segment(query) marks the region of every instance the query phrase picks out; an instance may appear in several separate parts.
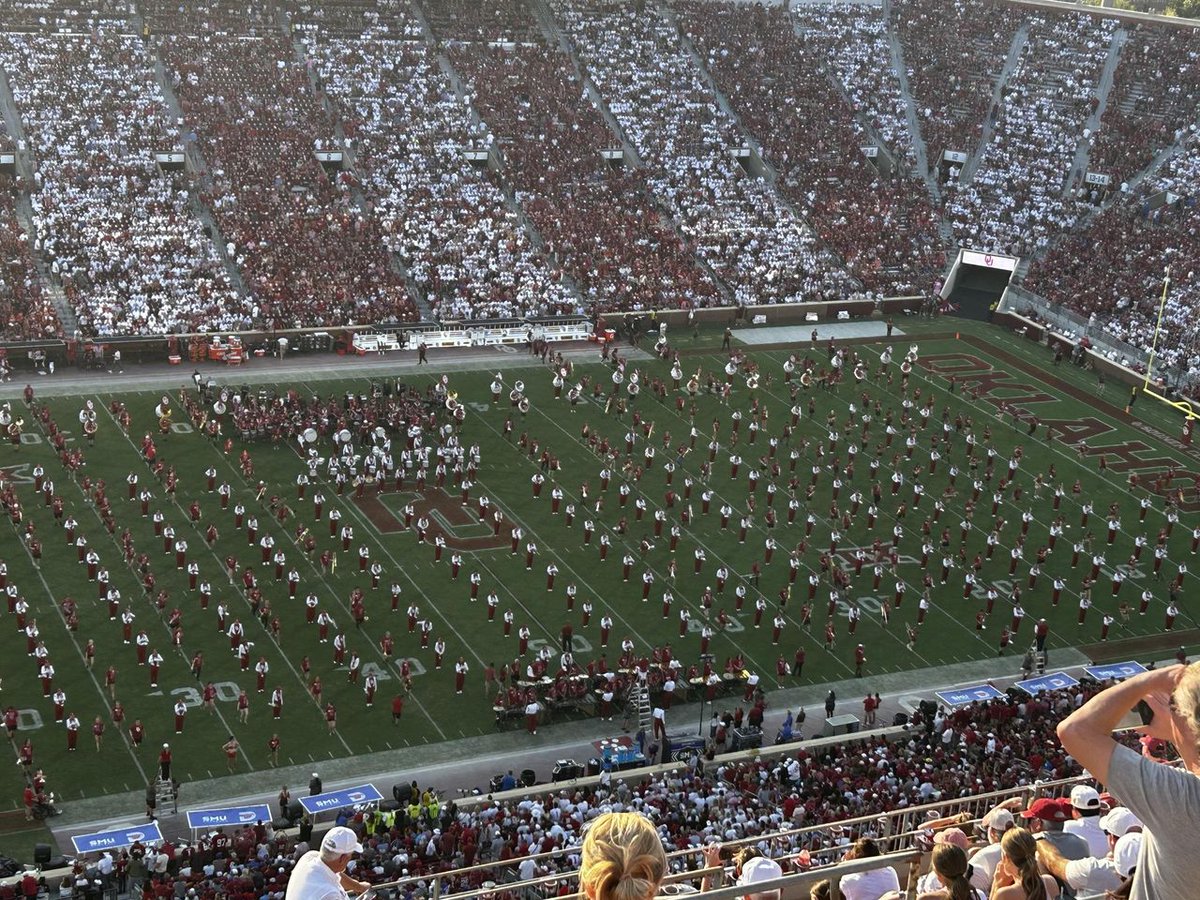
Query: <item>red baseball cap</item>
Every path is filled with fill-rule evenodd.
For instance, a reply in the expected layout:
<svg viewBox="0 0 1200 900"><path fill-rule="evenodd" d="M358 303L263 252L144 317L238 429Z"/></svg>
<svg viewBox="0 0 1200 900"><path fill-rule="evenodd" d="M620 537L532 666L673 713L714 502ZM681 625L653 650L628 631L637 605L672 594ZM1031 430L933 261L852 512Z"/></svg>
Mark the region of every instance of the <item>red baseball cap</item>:
<svg viewBox="0 0 1200 900"><path fill-rule="evenodd" d="M1070 820L1073 816L1069 799L1042 798L1037 800L1027 809L1020 814L1023 819L1039 819L1044 821L1063 822Z"/></svg>

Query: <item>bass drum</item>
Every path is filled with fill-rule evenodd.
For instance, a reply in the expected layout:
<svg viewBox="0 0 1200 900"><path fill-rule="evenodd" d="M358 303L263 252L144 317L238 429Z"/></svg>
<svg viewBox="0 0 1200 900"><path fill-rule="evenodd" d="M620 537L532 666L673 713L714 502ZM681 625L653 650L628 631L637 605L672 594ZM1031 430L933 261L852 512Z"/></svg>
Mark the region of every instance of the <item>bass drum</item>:
<svg viewBox="0 0 1200 900"><path fill-rule="evenodd" d="M318 437L318 433L316 429L312 427L307 427L301 435L306 443L315 443Z"/></svg>

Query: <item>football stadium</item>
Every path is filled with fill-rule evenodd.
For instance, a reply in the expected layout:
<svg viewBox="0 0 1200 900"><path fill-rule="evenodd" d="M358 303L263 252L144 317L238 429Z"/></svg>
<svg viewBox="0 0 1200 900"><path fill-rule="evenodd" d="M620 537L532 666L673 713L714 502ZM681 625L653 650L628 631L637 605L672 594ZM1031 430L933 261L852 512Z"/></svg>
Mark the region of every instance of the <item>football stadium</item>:
<svg viewBox="0 0 1200 900"><path fill-rule="evenodd" d="M1200 188L1200 36L1193 18L1048 0L339 0L0 0L0 591L0 712L15 764L0 780L0 900L152 898L626 900L693 893L725 898L1195 898L1193 821L1200 799L1200 666L1194 558L1200 548L1200 346L1196 211Z"/></svg>

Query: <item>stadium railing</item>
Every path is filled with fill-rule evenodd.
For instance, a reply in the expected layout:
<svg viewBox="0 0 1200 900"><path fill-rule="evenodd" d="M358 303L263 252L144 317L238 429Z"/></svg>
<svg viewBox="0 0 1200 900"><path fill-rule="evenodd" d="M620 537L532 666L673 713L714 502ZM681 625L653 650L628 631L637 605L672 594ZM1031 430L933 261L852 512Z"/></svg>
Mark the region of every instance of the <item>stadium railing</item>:
<svg viewBox="0 0 1200 900"><path fill-rule="evenodd" d="M1114 338L1095 326L1091 326L1078 315L1050 304L1038 295L1017 288L1009 288L995 311L995 321L1047 344L1056 341L1074 347L1084 337L1088 338L1092 346L1086 349L1087 358L1096 368L1126 384L1142 385L1145 381L1148 358L1146 353ZM1183 395L1182 391L1195 391L1196 381L1183 377L1169 387L1161 380L1161 370L1157 370L1153 383L1157 390L1147 392L1190 417L1200 414L1200 403ZM1166 435L1167 440L1174 440L1174 436Z"/></svg>
<svg viewBox="0 0 1200 900"><path fill-rule="evenodd" d="M896 855L900 862L909 862L914 853L920 862L921 851L914 846L928 843L932 836L927 828L929 821L966 813L965 829L979 822L991 808L1019 796L1026 807L1040 796L1067 796L1074 785L1089 780L1082 777L1037 782L1011 789L945 799L928 804L816 825L793 828L723 842L723 846L735 849L767 840L776 848L775 858L806 868L803 875L789 876L791 885L796 888L830 876L830 868L846 850L833 839L835 834L870 832L885 854ZM400 890L430 881L431 898L440 896L442 880L495 881L493 888L467 892L452 892L456 900L479 897L489 900L488 893L534 891L554 881L578 878L578 870L560 871L528 880L513 880L516 867L529 858L539 865L579 851L575 847L501 861L486 862L437 874L437 878L415 876L399 881ZM600 781L596 776L460 800L459 809L496 802L511 801L576 789L595 787ZM847 735L721 756L708 766L752 761L804 749L810 753L820 747L848 743ZM709 870L688 868L689 859L697 857L700 847L668 852L671 874L667 883L699 881ZM615 782L625 773L638 780L679 770L685 766L678 763L612 774ZM903 726L862 734L857 737L895 736L906 731ZM839 869L839 876L859 869ZM801 896L787 890L784 897ZM864 868L878 868L877 860Z"/></svg>
<svg viewBox="0 0 1200 900"><path fill-rule="evenodd" d="M288 338L290 354L303 349L305 338L320 337L334 349L350 349L354 333L415 334L449 329L482 330L507 327L514 321L526 326L560 325L565 321L596 319L614 323L629 317L649 318L653 314L656 320L677 328L687 323L688 309L660 309L636 311L600 311L587 316L531 317L520 320L485 320L432 322L381 322L332 327L234 330L171 334L64 338L30 342L0 341L0 350L7 350L9 358L20 371L33 369L24 363L26 351L38 349L59 368L67 364L69 344L76 348L76 359L82 359L82 349L90 346L120 349L125 365L164 361L171 351L185 355L192 338L238 337L247 348L262 348L272 353L279 338ZM722 326L745 314L747 323L757 316L765 316L768 325L782 325L835 320L842 312L853 318L864 318L874 314L901 315L920 311L928 298L914 295L892 297L744 307L729 306L701 308L694 311L697 323ZM400 343L413 349L415 342L405 339Z"/></svg>
<svg viewBox="0 0 1200 900"><path fill-rule="evenodd" d="M704 324L725 324L744 314L748 324L755 316L764 316L768 325L804 324L810 315L821 321L835 320L843 311L853 318L866 318L877 312L886 315L910 313L919 311L929 298L922 295L903 295L871 299L847 299L843 300L745 306L711 306L698 309L612 310L599 313L600 318L611 323L631 317L646 318L654 317L656 321L664 321L673 327L680 327L686 323L690 312L694 313L695 321Z"/></svg>
<svg viewBox="0 0 1200 900"><path fill-rule="evenodd" d="M812 868L755 884L755 893L778 890L782 900L802 900L809 897L811 887L819 881L830 880L834 898L841 878L853 874L888 867L897 868L902 885L912 884L925 856L922 850L909 850L859 860ZM452 896L457 900L493 900L497 895L537 897L540 889L553 886L550 882L562 881L564 875L560 873L515 883L489 885L470 891L438 895L436 879L430 897ZM698 883L707 875L716 875L721 870L712 868L667 874L660 887L659 896L675 896L697 893ZM703 892L702 896L708 900L733 900L746 894L746 887L731 885ZM555 895L556 900L583 900L585 894L576 892L563 895ZM578 873L571 873L565 877L576 877Z"/></svg>
<svg viewBox="0 0 1200 900"><path fill-rule="evenodd" d="M1009 286L996 312L1008 312L1028 318L1022 311L1032 310L1043 320L1042 327L1049 326L1060 333L1075 340L1086 336L1099 353L1103 355L1111 362L1122 364L1133 371L1133 364L1141 365L1144 369L1148 361L1147 352L1110 335L1099 326L1090 324L1087 318L1026 289L1016 286Z"/></svg>

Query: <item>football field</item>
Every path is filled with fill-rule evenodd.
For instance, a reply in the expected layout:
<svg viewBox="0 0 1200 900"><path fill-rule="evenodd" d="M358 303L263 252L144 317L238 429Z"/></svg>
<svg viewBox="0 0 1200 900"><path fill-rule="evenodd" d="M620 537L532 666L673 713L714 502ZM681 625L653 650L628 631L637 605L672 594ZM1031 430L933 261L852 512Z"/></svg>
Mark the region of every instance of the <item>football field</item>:
<svg viewBox="0 0 1200 900"><path fill-rule="evenodd" d="M73 753L10 602L0 639L5 668L0 703L20 709L18 740L32 739L36 762L66 799L137 790L154 774L159 746L171 742L176 776L184 781L270 769L269 738L280 737L279 765L302 764L478 735L497 728L483 670L517 659L520 628L531 630L522 670L541 647L550 647L556 669L561 629L572 624L577 663L604 658L614 668L627 638L640 656L667 644L685 667L699 664L704 639L718 671L738 652L767 690L852 676L861 642L867 675L996 656L1018 587L1026 616L1005 652L1020 657L1039 617L1049 620L1049 647L1096 645L1109 614L1108 643L1163 633L1173 582L1180 609L1173 630L1194 629L1192 530L1197 524L1196 459L1167 418L1138 422L1121 413L1128 392L1115 384L1102 394L1091 375L1052 368L1045 353L995 329L895 338L891 364L880 363L884 340L852 344L842 383L832 391L817 384L831 364L826 344L743 348L743 364L727 377L728 352L682 340L676 388L670 360L637 354L616 390L608 363L577 364L559 392L549 366L507 369L499 403L492 401L493 371L454 371L452 361L393 378L423 395L443 374L465 413L458 438L481 459L466 498L452 472L439 488L432 468L421 486L411 470L398 490L393 478L338 492L323 461L300 497L296 477L311 473L296 440L234 439L229 412L215 441L185 413L178 386L168 392L174 412L164 436L155 409L165 391L101 391L12 405L25 424L21 446L0 446L0 464L22 514L6 514L1 556L54 667L53 684L82 725ZM322 397L371 396L381 379L307 380L247 390ZM79 554L94 549L121 599L116 620ZM145 434L154 436L158 460L178 474L173 494L142 457ZM53 421L85 464L69 473L52 446ZM163 657L156 685L138 658L136 633ZM250 646L248 669L234 655L227 629L237 619ZM303 599L311 592L332 622L323 642ZM256 616L243 584L249 569L271 612ZM98 415L94 445L80 431L79 412L90 399ZM791 355L814 362L808 386L784 368ZM442 553L415 533L422 517L447 541ZM106 671L112 666L125 721L115 726ZM39 465L61 499L61 516L34 480ZM310 445L322 461L338 455L338 445L325 433ZM213 588L206 609L189 577L189 563ZM430 627L427 647L409 626L410 605ZM21 797L20 768L2 776L6 797ZM1082 626L1079 601L1095 565L1098 571ZM112 534L95 495L101 479L111 506ZM801 648L806 652L802 675L779 674ZM183 559L161 533L169 525L188 545ZM469 665L464 693L455 693L455 661ZM517 379L524 382L526 413L508 399ZM220 371L217 384L241 392L236 372ZM397 459L407 437L396 429L387 433ZM132 418L127 432L111 410L122 402ZM900 365L911 344L919 349L906 379ZM61 611L66 597L77 605L75 630ZM363 619L356 624L351 596L363 591ZM363 693L368 674L379 682L372 706ZM146 727L140 749L130 739L134 719ZM335 662L334 637L345 634L346 658ZM98 751L91 730L97 715L106 728ZM182 734L176 734L174 707L187 706ZM269 700L277 687L285 699L278 719ZM208 473L231 492L225 509ZM67 541L68 517L87 548ZM239 745L231 762L221 748L232 735ZM391 700L404 696L403 715L393 722ZM200 680L190 670L196 653L204 654ZM134 614L127 644L120 613ZM362 663L354 680L346 663L355 654ZM434 644L445 641L442 665L436 668ZM1164 494L1184 492L1172 513ZM260 540L275 539L264 565ZM369 564L383 568L373 588ZM261 692L254 667L266 665ZM1109 517L1121 523L1109 542ZM827 622L837 637L826 650ZM288 572L300 577L290 597Z"/></svg>

